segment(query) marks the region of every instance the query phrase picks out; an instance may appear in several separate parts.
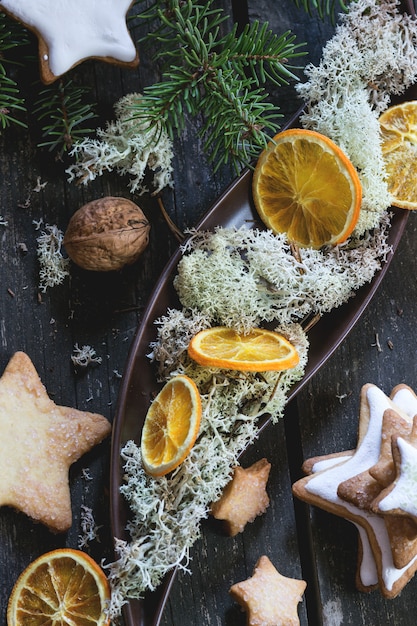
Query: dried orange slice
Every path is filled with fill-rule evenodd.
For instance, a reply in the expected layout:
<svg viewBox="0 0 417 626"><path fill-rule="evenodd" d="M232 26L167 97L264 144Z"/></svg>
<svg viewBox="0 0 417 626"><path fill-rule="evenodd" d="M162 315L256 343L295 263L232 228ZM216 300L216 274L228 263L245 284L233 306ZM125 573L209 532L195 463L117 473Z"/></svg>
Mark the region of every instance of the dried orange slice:
<svg viewBox="0 0 417 626"><path fill-rule="evenodd" d="M401 208L413 210L417 209L417 101L411 101L388 108L379 118L382 137L382 150L385 166L386 180L393 205Z"/></svg>
<svg viewBox="0 0 417 626"><path fill-rule="evenodd" d="M260 155L254 172L252 189L255 205L260 217L267 227L276 233L286 233L289 241L299 246L318 249L326 245L334 245L344 242L352 232L358 220L362 197L362 188L356 169L339 147L327 137L314 131L299 129L291 129L277 134Z"/></svg>
<svg viewBox="0 0 417 626"><path fill-rule="evenodd" d="M110 587L106 576L97 563L86 553L68 548L64 548L48 552L33 561L20 575L14 586L9 600L7 612L7 626L54 626L58 624L76 626L86 626L87 624L108 625L110 621L106 613L110 599Z"/></svg>
<svg viewBox="0 0 417 626"><path fill-rule="evenodd" d="M193 380L184 375L177 375L167 382L149 407L142 430L141 447L142 460L145 471L153 476L162 476L170 472L183 462L194 444L198 434L201 420L202 409L200 394Z"/></svg>
<svg viewBox="0 0 417 626"><path fill-rule="evenodd" d="M188 348L188 355L200 365L240 371L277 371L292 368L298 363L299 359L298 353L294 346L281 334L263 329L255 328L246 334L242 334L233 329L225 327L212 327L197 333L192 339Z"/></svg>

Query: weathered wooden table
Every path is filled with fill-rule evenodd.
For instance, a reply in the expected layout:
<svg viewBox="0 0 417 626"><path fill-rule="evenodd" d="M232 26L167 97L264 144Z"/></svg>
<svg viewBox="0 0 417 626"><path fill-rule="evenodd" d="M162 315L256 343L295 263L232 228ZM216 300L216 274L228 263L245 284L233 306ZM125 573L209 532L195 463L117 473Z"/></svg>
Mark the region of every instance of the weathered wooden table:
<svg viewBox="0 0 417 626"><path fill-rule="evenodd" d="M249 577L260 554L267 554L284 575L305 578L308 584L304 602L299 605L300 624L352 625L415 624L417 580L411 581L397 600L385 601L378 592L366 595L355 590L357 532L344 520L292 501L291 484L299 476L302 460L313 455L351 449L356 443L359 391L364 382L373 382L387 393L400 381L417 390L416 347L417 292L416 217L411 215L398 251L375 298L344 344L288 407L284 421L266 431L244 459L247 464L265 455L273 464L268 489L272 501L266 513L233 540L219 535L208 522L203 524L203 536L192 551L191 574L178 574L162 619L163 626L243 625L246 618L227 593L231 584ZM64 231L73 212L86 201L105 195L128 195L127 182L114 174L103 177L83 188L67 182L66 159L57 162L51 152L38 148L39 130L29 117L29 130L12 128L0 133L0 214L6 224L0 226L0 368L1 372L14 352L22 349L30 355L51 397L59 404L100 412L112 421L128 352L148 296L177 243L160 212L155 198L132 197L142 206L151 223L151 240L148 248L137 264L115 273L94 274L72 266L70 279L40 295L35 223L55 225ZM110 441L106 441L73 465L70 475L74 523L66 535L55 535L10 508L0 509L0 621L5 625L7 600L17 576L30 561L47 550L65 546L78 547L81 533L81 505L92 507L100 541L92 541L86 550L97 560L112 560L112 535L109 520L109 473ZM233 178L235 173L224 167L215 174L206 159L197 136L198 120L190 120L184 133L175 140L174 189L163 194L168 213L181 229L193 226ZM291 1L254 0L217 2L235 19L268 21L276 34L291 28L299 42L307 41L308 60L318 63L322 47L334 30L330 22L308 16ZM90 60L73 71L84 83L92 84L99 104L100 126L113 117L113 103L120 97L156 80L154 64L146 49L140 49L141 65L132 72ZM75 368L70 358L76 344L93 346L102 364L84 369ZM292 84L271 93L284 114L283 124L300 105ZM27 79L26 87L29 92L33 77ZM86 480L86 468L93 480Z"/></svg>

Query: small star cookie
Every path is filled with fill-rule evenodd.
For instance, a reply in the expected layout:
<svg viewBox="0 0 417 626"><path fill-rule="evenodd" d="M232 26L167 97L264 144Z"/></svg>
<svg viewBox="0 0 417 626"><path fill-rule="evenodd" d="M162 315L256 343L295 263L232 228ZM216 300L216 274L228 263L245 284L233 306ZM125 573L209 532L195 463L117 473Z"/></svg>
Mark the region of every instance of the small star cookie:
<svg viewBox="0 0 417 626"><path fill-rule="evenodd" d="M243 531L246 524L253 521L259 515L264 513L269 504L269 498L266 492L266 486L269 476L271 465L265 458L258 461L251 466L245 469L239 466L235 468L232 480L227 484L220 499L213 504L212 503L211 512L214 518L225 521L225 526L229 535L234 536Z"/></svg>
<svg viewBox="0 0 417 626"><path fill-rule="evenodd" d="M38 37L41 78L45 84L50 83L76 65L89 58L99 58L105 61L133 67L138 64L138 55L126 25L126 14L132 4L132 0L45 0L41 1L25 0L0 0L0 7L13 18L18 20L35 33Z"/></svg>
<svg viewBox="0 0 417 626"><path fill-rule="evenodd" d="M243 608L247 612L248 626L296 626L300 624L297 612L297 605L301 600L306 587L306 581L286 577L280 574L267 556L261 556L256 565L252 577L244 581L234 584L230 589L230 594Z"/></svg>
<svg viewBox="0 0 417 626"><path fill-rule="evenodd" d="M10 506L22 512L56 532L66 531L72 524L71 500L68 475L70 466L89 450L110 434L111 426L107 419L101 415L56 405L49 397L29 357L24 352L16 352L10 360L0 380L0 506Z"/></svg>

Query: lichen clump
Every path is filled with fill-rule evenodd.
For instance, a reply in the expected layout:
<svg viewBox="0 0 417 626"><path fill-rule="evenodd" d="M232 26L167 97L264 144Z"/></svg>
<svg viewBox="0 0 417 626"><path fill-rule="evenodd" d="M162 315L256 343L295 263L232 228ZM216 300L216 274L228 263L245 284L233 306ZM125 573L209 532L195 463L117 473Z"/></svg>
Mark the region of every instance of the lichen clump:
<svg viewBox="0 0 417 626"><path fill-rule="evenodd" d="M115 105L116 119L107 123L106 128L96 130L97 138L86 138L75 143L70 153L77 161L67 169L70 182L76 179L85 184L106 172L115 171L121 175L131 175L129 186L131 192L145 193L149 191L144 181L147 168L153 172L153 194L158 193L167 186L172 186L172 169L173 151L172 142L163 126L152 127L137 119L134 114L134 102L141 98L140 94L132 93L121 98Z"/></svg>
<svg viewBox="0 0 417 626"><path fill-rule="evenodd" d="M185 250L193 253L184 255L179 264L175 284L181 303L185 307L203 312L214 322L221 325L231 325L244 332L262 323L274 321L281 323L300 321L308 315L323 314L344 303L361 286L370 281L390 253L390 249L386 242L389 226L388 218L386 214L379 226L367 237L357 240L351 240L348 245L322 250L308 248L300 250L298 259L294 256L284 235L275 235L270 231L243 228L238 230L217 228L214 233L196 231L187 243Z"/></svg>
<svg viewBox="0 0 417 626"><path fill-rule="evenodd" d="M358 170L363 190L363 199L360 217L355 231L358 236L378 225L381 215L390 206L391 201L385 180L378 119L383 110L389 106L391 95L400 95L417 80L417 21L409 15L401 15L398 10L399 2L391 0L358 0L350 3L348 13L341 15L335 34L324 47L319 65L308 64L304 70L308 80L295 86L306 104L306 109L301 121L303 127L318 131L332 139L349 157Z"/></svg>
<svg viewBox="0 0 417 626"><path fill-rule="evenodd" d="M45 293L49 287L53 287L62 283L65 278L69 275L69 259L65 258L62 253L63 233L56 225L46 225L45 228L37 238L37 254L40 266L39 275L39 288L41 292Z"/></svg>

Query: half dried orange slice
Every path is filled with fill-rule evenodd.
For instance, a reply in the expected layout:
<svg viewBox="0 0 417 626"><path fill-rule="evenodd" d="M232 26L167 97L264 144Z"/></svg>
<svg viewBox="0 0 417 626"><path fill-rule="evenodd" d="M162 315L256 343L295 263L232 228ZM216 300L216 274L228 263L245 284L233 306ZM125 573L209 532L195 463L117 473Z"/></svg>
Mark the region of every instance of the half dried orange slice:
<svg viewBox="0 0 417 626"><path fill-rule="evenodd" d="M402 208L412 210L417 209L417 101L410 101L389 108L379 117L382 139L382 150L386 174L386 181L393 205Z"/></svg>
<svg viewBox="0 0 417 626"><path fill-rule="evenodd" d="M255 328L246 334L242 334L233 329L225 327L212 327L197 333L192 339L188 348L188 355L200 365L240 371L277 371L292 368L299 362L299 356L297 350L285 337L278 333L259 328Z"/></svg>
<svg viewBox="0 0 417 626"><path fill-rule="evenodd" d="M202 410L200 394L193 380L184 375L177 375L167 382L149 407L142 430L141 447L142 460L145 471L153 476L162 476L170 472L183 462L193 446L198 435L201 419Z"/></svg>
<svg viewBox="0 0 417 626"><path fill-rule="evenodd" d="M100 626L108 625L110 621L106 613L110 599L110 587L106 576L97 563L88 555L82 551L65 548L48 552L33 561L21 574L15 584L9 599L7 614L7 626L54 626L59 625L84 626L91 623Z"/></svg>
<svg viewBox="0 0 417 626"><path fill-rule="evenodd" d="M267 227L276 233L286 233L289 241L299 246L318 249L326 245L334 245L344 242L352 232L358 220L362 197L362 189L357 171L349 159L337 145L327 137L314 131L299 129L291 129L277 134L261 154L255 169L252 188L255 205L260 217Z"/></svg>

